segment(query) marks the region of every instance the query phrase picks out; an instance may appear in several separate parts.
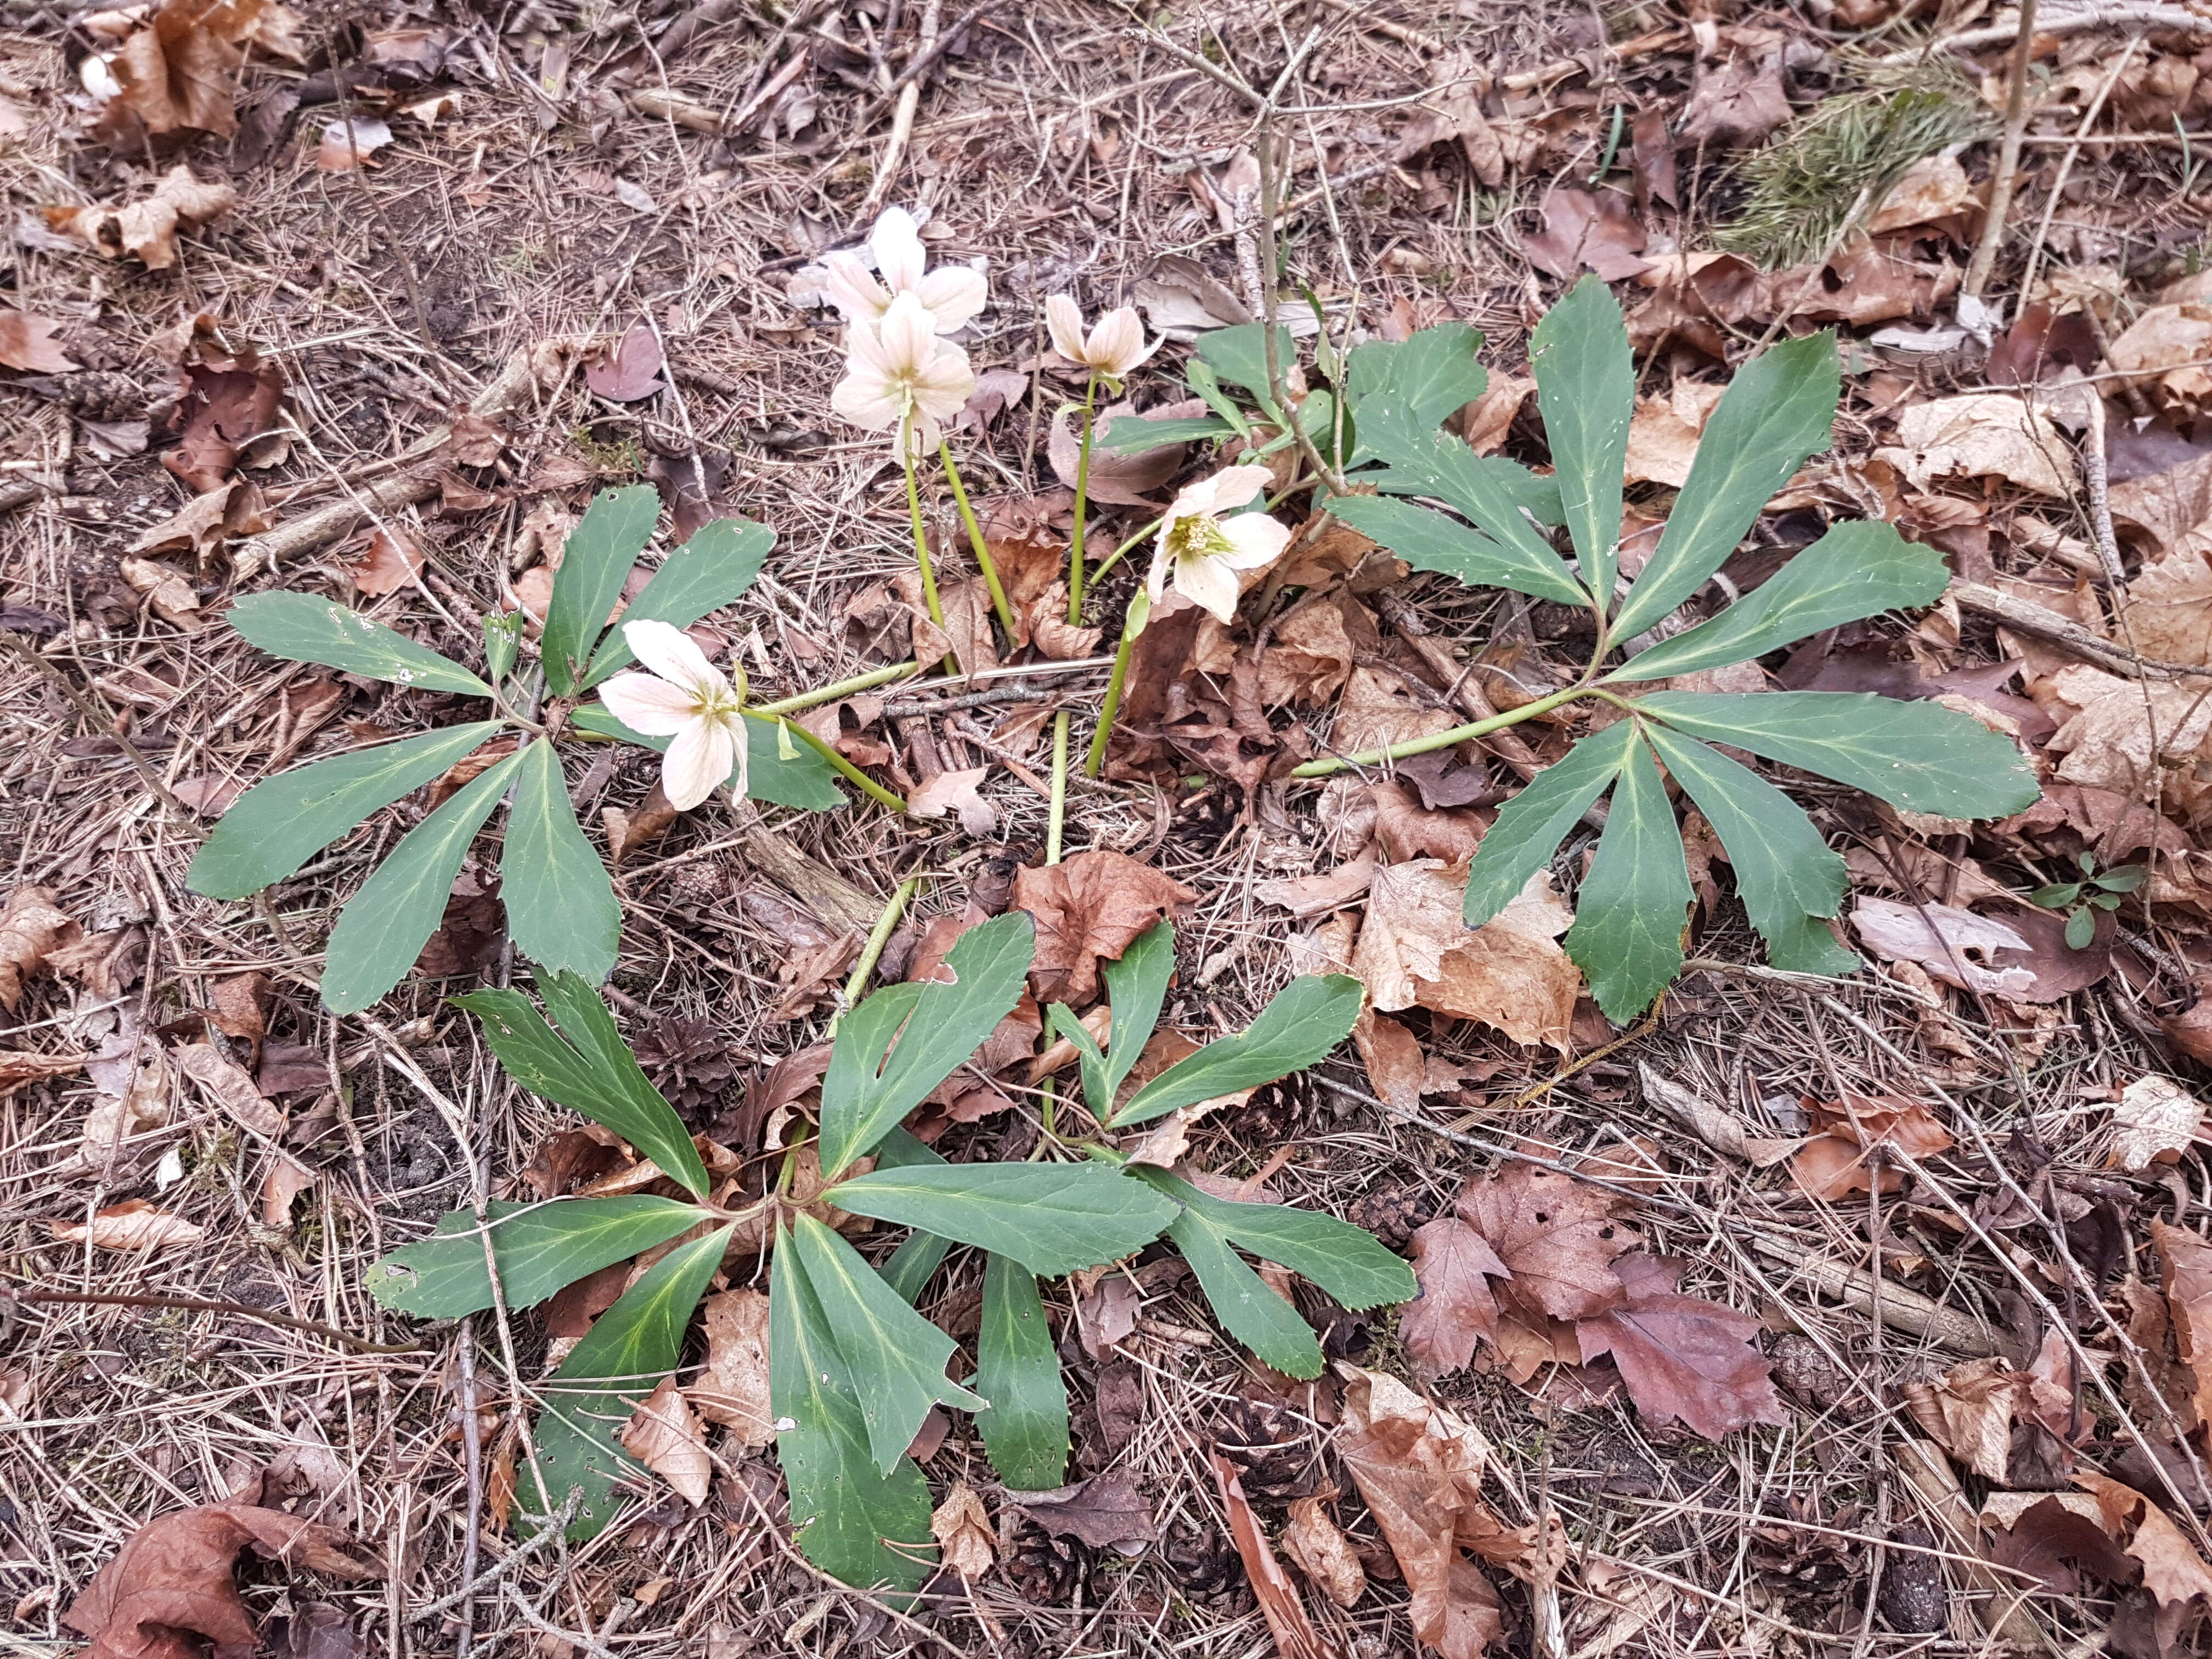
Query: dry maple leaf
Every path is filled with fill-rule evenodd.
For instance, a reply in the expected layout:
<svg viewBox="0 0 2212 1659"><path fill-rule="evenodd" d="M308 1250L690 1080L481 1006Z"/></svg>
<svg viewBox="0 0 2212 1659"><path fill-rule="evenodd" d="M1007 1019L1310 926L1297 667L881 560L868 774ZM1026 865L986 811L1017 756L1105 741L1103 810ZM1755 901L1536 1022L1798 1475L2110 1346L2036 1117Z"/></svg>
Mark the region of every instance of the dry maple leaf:
<svg viewBox="0 0 2212 1659"><path fill-rule="evenodd" d="M703 1504L709 1492L714 1465L704 1444L702 1431L674 1377L664 1377L620 1430L620 1442L628 1451L695 1507Z"/></svg>
<svg viewBox="0 0 2212 1659"><path fill-rule="evenodd" d="M941 772L919 784L908 796L908 812L913 816L929 818L956 815L963 831L973 836L988 836L998 823L994 809L977 792L990 769L987 766Z"/></svg>
<svg viewBox="0 0 2212 1659"><path fill-rule="evenodd" d="M39 374L59 374L76 369L80 364L69 357L54 337L64 325L54 319L0 307L0 367Z"/></svg>
<svg viewBox="0 0 2212 1659"><path fill-rule="evenodd" d="M1557 941L1574 921L1565 902L1551 890L1549 872L1540 871L1498 917L1471 933L1461 919L1467 867L1422 859L1377 870L1371 882L1365 919L1353 957L1352 971L1368 988L1373 1009L1387 1013L1415 1006L1492 1024L1516 1043L1544 1043L1566 1054L1581 975Z"/></svg>
<svg viewBox="0 0 2212 1659"><path fill-rule="evenodd" d="M1401 1310L1398 1334L1425 1382L1466 1366L1479 1340L1496 1340L1498 1310L1489 1279L1510 1278L1510 1273L1479 1230L1453 1215L1430 1220L1414 1231L1411 1243L1413 1264L1421 1290L1419 1297Z"/></svg>
<svg viewBox="0 0 2212 1659"><path fill-rule="evenodd" d="M973 1488L963 1481L955 1481L943 1503L937 1507L932 1516L931 1531L942 1550L942 1565L969 1583L989 1571L995 1562L994 1534L986 1507Z"/></svg>
<svg viewBox="0 0 2212 1659"><path fill-rule="evenodd" d="M86 1659L203 1659L202 1640L213 1644L216 1659L250 1659L260 1644L232 1576L239 1553L250 1545L264 1556L334 1577L352 1579L376 1578L381 1571L344 1553L349 1540L335 1528L240 1499L205 1505L158 1517L140 1527L70 1605L63 1621L90 1639Z"/></svg>
<svg viewBox="0 0 2212 1659"><path fill-rule="evenodd" d="M1573 277L1586 268L1607 283L1632 277L1645 270L1648 263L1638 256L1647 242L1644 230L1633 216L1627 198L1614 189L1595 192L1571 186L1554 186L1545 192L1538 205L1544 222L1541 233L1522 237L1522 250L1531 264L1555 276Z"/></svg>
<svg viewBox="0 0 2212 1659"><path fill-rule="evenodd" d="M1058 865L1018 869L1013 882L1013 907L1029 912L1036 923L1036 948L1030 979L1038 1003L1060 1001L1080 1006L1095 996L1099 959L1118 960L1133 941L1180 905L1195 902L1199 894L1161 872L1121 853L1101 849L1079 853Z"/></svg>
<svg viewBox="0 0 2212 1659"><path fill-rule="evenodd" d="M703 1304L703 1321L708 1346L707 1364L686 1394L692 1407L703 1419L727 1426L739 1443L756 1448L769 1445L775 1437L770 1406L769 1359L769 1297L750 1290L733 1290L709 1297Z"/></svg>
<svg viewBox="0 0 2212 1659"><path fill-rule="evenodd" d="M1498 1289L1502 1300L1540 1318L1584 1320L1622 1305L1628 1295L1612 1263L1640 1243L1635 1230L1613 1218L1616 1196L1557 1172L1516 1161L1492 1174L1470 1180L1455 1201L1455 1212L1484 1237L1510 1275Z"/></svg>
<svg viewBox="0 0 2212 1659"><path fill-rule="evenodd" d="M1733 58L1722 66L1702 68L1676 131L1680 141L1685 144L1742 145L1757 143L1790 118L1791 110L1780 76L1778 52L1765 52Z"/></svg>
<svg viewBox="0 0 2212 1659"><path fill-rule="evenodd" d="M1760 1328L1760 1321L1707 1300L1680 1294L1674 1288L1682 1263L1639 1254L1623 1256L1612 1266L1626 1294L1624 1305L1578 1323L1577 1334L1584 1363L1610 1352L1640 1413L1658 1423L1678 1419L1696 1432L1714 1440L1755 1422L1783 1425L1790 1422L1772 1385L1771 1364L1748 1340Z"/></svg>
<svg viewBox="0 0 2212 1659"><path fill-rule="evenodd" d="M2094 1499L2106 1530L2142 1567L2143 1583L2162 1606L2178 1606L2200 1595L2212 1595L2212 1570L2184 1534L2157 1504L2132 1487L2085 1469L2072 1476L2074 1482Z"/></svg>
<svg viewBox="0 0 2212 1659"><path fill-rule="evenodd" d="M133 1199L99 1210L88 1222L50 1221L48 1224L55 1238L63 1243L90 1243L94 1247L120 1251L167 1249L197 1243L204 1232L198 1224L157 1208L143 1199Z"/></svg>

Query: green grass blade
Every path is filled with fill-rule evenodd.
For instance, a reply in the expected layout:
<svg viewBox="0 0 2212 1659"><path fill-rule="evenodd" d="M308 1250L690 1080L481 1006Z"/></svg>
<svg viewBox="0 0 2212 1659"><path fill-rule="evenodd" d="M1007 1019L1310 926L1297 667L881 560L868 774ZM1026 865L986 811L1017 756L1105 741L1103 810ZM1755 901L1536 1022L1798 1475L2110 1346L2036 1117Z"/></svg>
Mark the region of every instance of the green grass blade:
<svg viewBox="0 0 2212 1659"><path fill-rule="evenodd" d="M498 1264L501 1297L510 1310L533 1306L574 1281L656 1246L702 1223L702 1212L690 1204L647 1194L562 1200L533 1205L495 1201L488 1206L490 1236ZM495 1306L483 1241L473 1211L458 1210L441 1217L432 1237L389 1253L368 1270L366 1286L380 1304L421 1318L455 1318Z"/></svg>
<svg viewBox="0 0 2212 1659"><path fill-rule="evenodd" d="M1563 508L1585 586L1609 611L1618 568L1618 547L1622 521L1622 481L1635 398L1635 368L1620 309L1605 283L1587 276L1547 312L1532 335L1530 358Z"/></svg>
<svg viewBox="0 0 2212 1659"><path fill-rule="evenodd" d="M539 644L548 686L557 694L573 693L637 557L649 540L659 511L659 492L647 483L599 492L569 537L555 580Z"/></svg>
<svg viewBox="0 0 2212 1659"><path fill-rule="evenodd" d="M769 526L746 520L722 518L702 526L683 546L672 552L623 614L623 622L656 620L683 629L742 595L754 583L776 538ZM626 640L617 628L601 643L582 685L586 689L635 661Z"/></svg>
<svg viewBox="0 0 2212 1659"><path fill-rule="evenodd" d="M412 688L489 697L494 689L466 668L336 601L299 592L273 592L248 596L233 604L225 618L242 637L269 653L286 659L320 665Z"/></svg>
<svg viewBox="0 0 2212 1659"><path fill-rule="evenodd" d="M1008 1257L993 1254L987 1258L981 1322L976 1340L976 1389L992 1402L974 1418L994 1468L1006 1486L1018 1491L1049 1490L1064 1483L1071 1440L1067 1394L1035 1275Z"/></svg>
<svg viewBox="0 0 2212 1659"><path fill-rule="evenodd" d="M1683 958L1682 935L1693 893L1674 809L1648 745L1633 743L1616 782L1596 856L1576 896L1577 921L1564 941L1569 955L1583 971L1601 1010L1618 1023L1642 1012L1679 973Z"/></svg>
<svg viewBox="0 0 2212 1659"><path fill-rule="evenodd" d="M1501 912L1538 871L1546 867L1575 822L1613 781L1635 740L1632 721L1625 720L1579 740L1559 761L1543 770L1501 809L1496 821L1480 844L1470 869L1463 914L1469 927L1479 927Z"/></svg>
<svg viewBox="0 0 2212 1659"><path fill-rule="evenodd" d="M533 963L550 972L565 969L580 973L595 984L605 980L614 966L619 950L622 914L608 876L577 822L556 750L542 737L524 749L507 824L501 860L501 891L512 939Z"/></svg>

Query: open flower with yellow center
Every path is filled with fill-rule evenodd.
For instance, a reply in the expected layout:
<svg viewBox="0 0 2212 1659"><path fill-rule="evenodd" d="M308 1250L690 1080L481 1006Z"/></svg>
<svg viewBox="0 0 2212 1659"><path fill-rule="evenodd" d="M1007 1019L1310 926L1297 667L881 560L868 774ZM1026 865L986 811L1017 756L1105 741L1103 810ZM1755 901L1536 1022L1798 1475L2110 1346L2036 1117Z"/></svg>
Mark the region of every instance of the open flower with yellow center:
<svg viewBox="0 0 2212 1659"><path fill-rule="evenodd" d="M696 806L734 774L732 802L746 795L748 744L743 714L746 677L738 670L735 686L711 665L699 646L683 630L662 621L641 620L623 624L623 635L637 660L651 672L628 672L613 677L599 688L601 700L616 718L639 733L673 738L664 756L661 782L664 793L678 811Z"/></svg>
<svg viewBox="0 0 2212 1659"><path fill-rule="evenodd" d="M1182 489L1162 520L1146 586L1148 602L1158 603L1171 579L1176 591L1209 611L1225 625L1232 620L1241 592L1240 572L1267 567L1282 556L1292 532L1263 512L1232 514L1228 511L1252 501L1270 480L1269 469L1259 466L1232 466Z"/></svg>
<svg viewBox="0 0 2212 1659"><path fill-rule="evenodd" d="M930 313L914 295L902 294L891 301L878 324L855 320L848 329L847 372L832 392L831 406L846 419L869 430L889 430L909 422L923 448L936 446L939 423L957 414L974 389L975 377L964 351L936 336Z"/></svg>
<svg viewBox="0 0 2212 1659"><path fill-rule="evenodd" d="M1054 351L1071 364L1087 368L1109 380L1120 382L1157 351L1163 341L1146 344L1142 325L1134 307L1125 306L1104 314L1085 337L1080 310L1073 299L1064 295L1048 297L1045 307L1048 328Z"/></svg>
<svg viewBox="0 0 2212 1659"><path fill-rule="evenodd" d="M927 270L925 252L914 217L896 206L881 214L867 241L878 270L872 275L856 254L846 251L826 256L824 292L850 324L876 324L882 320L896 298L910 295L930 316L933 333L951 332L978 314L988 301L988 286L982 274L964 266L945 265Z"/></svg>

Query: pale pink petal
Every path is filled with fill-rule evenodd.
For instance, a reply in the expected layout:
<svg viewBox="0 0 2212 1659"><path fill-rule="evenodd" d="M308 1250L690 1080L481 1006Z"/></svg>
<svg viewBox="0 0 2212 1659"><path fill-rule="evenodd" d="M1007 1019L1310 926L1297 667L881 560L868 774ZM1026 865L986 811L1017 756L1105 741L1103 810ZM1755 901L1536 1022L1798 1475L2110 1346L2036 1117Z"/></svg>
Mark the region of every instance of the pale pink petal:
<svg viewBox="0 0 2212 1659"><path fill-rule="evenodd" d="M708 693L728 694L727 680L711 665L701 647L684 631L664 621L641 620L623 623L623 635L635 656L644 666L665 681L702 696Z"/></svg>
<svg viewBox="0 0 2212 1659"><path fill-rule="evenodd" d="M830 400L833 410L849 422L866 430L884 430L896 425L905 410L904 396L879 374L869 374L856 368L834 386Z"/></svg>
<svg viewBox="0 0 2212 1659"><path fill-rule="evenodd" d="M892 207L883 211L869 237L869 245L875 256L882 281L893 295L913 292L922 283L925 255L915 219L902 209Z"/></svg>
<svg viewBox="0 0 2212 1659"><path fill-rule="evenodd" d="M1255 568L1272 563L1281 556L1292 533L1289 528L1262 512L1232 514L1217 521L1219 528L1231 544L1231 550L1215 556L1233 569Z"/></svg>
<svg viewBox="0 0 2212 1659"><path fill-rule="evenodd" d="M633 672L617 675L598 688L601 701L615 717L633 730L649 736L672 736L697 717L697 701L685 691L651 675Z"/></svg>
<svg viewBox="0 0 2212 1659"><path fill-rule="evenodd" d="M826 274L822 290L848 322L863 323L879 318L892 297L851 252L842 252L827 256L822 263Z"/></svg>
<svg viewBox="0 0 2212 1659"><path fill-rule="evenodd" d="M948 421L959 413L975 388L975 376L964 354L949 346L931 360L927 368L910 383L915 405L927 416L936 421Z"/></svg>
<svg viewBox="0 0 2212 1659"><path fill-rule="evenodd" d="M1173 580L1177 592L1213 614L1225 626L1233 621L1241 590L1234 570L1220 558L1202 558L1177 560Z"/></svg>
<svg viewBox="0 0 2212 1659"><path fill-rule="evenodd" d="M919 373L932 362L936 351L935 319L914 295L900 294L886 311L877 332L890 374L907 379Z"/></svg>
<svg viewBox="0 0 2212 1659"><path fill-rule="evenodd" d="M748 793L750 740L744 717L737 715L727 717L734 762L734 776L730 779L732 805L745 799Z"/></svg>
<svg viewBox="0 0 2212 1659"><path fill-rule="evenodd" d="M1272 476L1268 468L1255 465L1226 467L1206 483L1211 486L1212 510L1217 513L1242 505L1254 498L1269 482Z"/></svg>
<svg viewBox="0 0 2212 1659"><path fill-rule="evenodd" d="M1088 344L1089 362L1115 380L1125 377L1152 354L1145 345L1143 325L1134 307L1122 307L1107 313L1091 331Z"/></svg>
<svg viewBox="0 0 2212 1659"><path fill-rule="evenodd" d="M989 294L983 275L966 266L945 265L929 271L912 291L934 318L939 332L950 332L975 318L986 306Z"/></svg>
<svg viewBox="0 0 2212 1659"><path fill-rule="evenodd" d="M1171 562L1164 547L1158 547L1147 573L1146 590L1150 601L1156 605L1164 597Z"/></svg>
<svg viewBox="0 0 2212 1659"><path fill-rule="evenodd" d="M1076 301L1070 296L1057 294L1046 299L1045 312L1048 330L1054 351L1072 363L1085 364L1090 362L1083 331L1081 314Z"/></svg>
<svg viewBox="0 0 2212 1659"><path fill-rule="evenodd" d="M697 805L726 779L733 763L727 732L721 720L695 720L677 734L664 756L661 785L672 805L682 811Z"/></svg>
<svg viewBox="0 0 2212 1659"><path fill-rule="evenodd" d="M1164 530L1182 519L1198 516L1211 516L1215 511L1216 478L1209 477L1195 481L1182 487L1173 500L1164 524Z"/></svg>

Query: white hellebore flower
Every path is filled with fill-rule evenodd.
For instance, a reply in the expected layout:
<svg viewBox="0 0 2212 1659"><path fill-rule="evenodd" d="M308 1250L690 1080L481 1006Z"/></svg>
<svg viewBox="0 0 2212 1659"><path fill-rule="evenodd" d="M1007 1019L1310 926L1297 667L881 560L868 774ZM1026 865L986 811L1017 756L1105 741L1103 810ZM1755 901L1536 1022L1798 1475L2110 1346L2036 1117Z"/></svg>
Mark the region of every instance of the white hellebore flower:
<svg viewBox="0 0 2212 1659"><path fill-rule="evenodd" d="M1048 326L1054 349L1060 357L1114 381L1123 380L1158 349L1162 340L1146 346L1142 325L1134 307L1125 306L1106 313L1085 337L1080 311L1073 299L1063 295L1048 297L1045 307Z"/></svg>
<svg viewBox="0 0 2212 1659"><path fill-rule="evenodd" d="M641 734L673 738L664 757L661 781L664 793L678 811L696 807L736 772L732 799L745 796L748 748L742 708L745 681L741 670L734 689L687 633L663 621L642 620L623 624L623 635L635 656L650 673L624 672L599 686L600 699L617 720Z"/></svg>
<svg viewBox="0 0 2212 1659"><path fill-rule="evenodd" d="M1282 555L1292 532L1263 512L1220 515L1252 500L1271 478L1268 468L1237 465L1182 489L1162 521L1146 586L1149 602L1158 604L1171 575L1176 591L1213 614L1224 625L1232 621L1241 591L1238 572L1266 567Z"/></svg>
<svg viewBox="0 0 2212 1659"><path fill-rule="evenodd" d="M914 217L895 206L881 214L867 241L878 270L872 276L857 255L846 251L825 257L825 292L848 322L855 325L879 323L896 297L911 295L931 317L933 332L949 333L977 315L987 302L988 287L982 274L964 266L947 265L925 271L925 253Z"/></svg>
<svg viewBox="0 0 2212 1659"><path fill-rule="evenodd" d="M891 302L877 325L856 319L848 329L847 373L832 391L831 404L839 416L871 431L892 429L910 416L923 448L935 447L939 423L957 415L975 387L975 376L962 349L935 336L929 313L914 295L902 294Z"/></svg>

